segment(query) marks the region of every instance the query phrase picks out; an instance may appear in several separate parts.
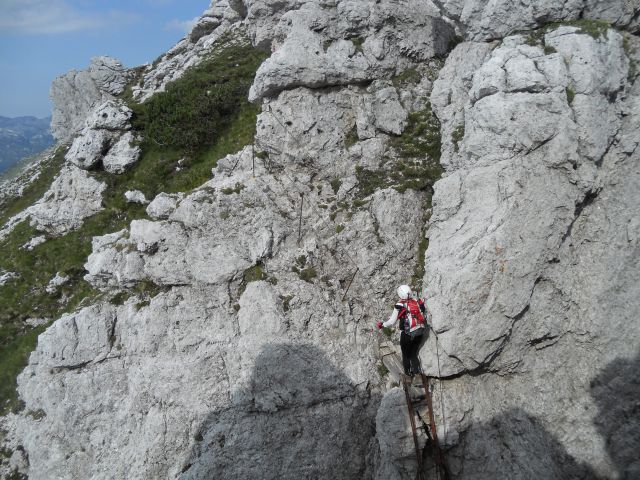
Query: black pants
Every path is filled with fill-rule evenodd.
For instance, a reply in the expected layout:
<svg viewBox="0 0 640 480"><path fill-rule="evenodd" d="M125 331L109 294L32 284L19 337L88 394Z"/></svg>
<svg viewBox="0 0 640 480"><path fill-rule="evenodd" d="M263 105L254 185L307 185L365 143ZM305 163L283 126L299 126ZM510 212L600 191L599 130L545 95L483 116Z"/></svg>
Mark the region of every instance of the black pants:
<svg viewBox="0 0 640 480"><path fill-rule="evenodd" d="M423 337L423 335L413 337L403 331L401 334L400 343L402 353L404 372L408 375L416 374L421 372L420 363L418 358L418 354Z"/></svg>

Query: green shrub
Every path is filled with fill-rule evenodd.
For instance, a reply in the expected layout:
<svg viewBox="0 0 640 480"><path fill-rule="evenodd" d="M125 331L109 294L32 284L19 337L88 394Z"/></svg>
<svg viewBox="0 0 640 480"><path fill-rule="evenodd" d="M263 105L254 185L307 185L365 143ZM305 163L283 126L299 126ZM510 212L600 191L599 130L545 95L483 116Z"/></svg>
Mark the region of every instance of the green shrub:
<svg viewBox="0 0 640 480"><path fill-rule="evenodd" d="M391 143L402 157L406 158L411 157L421 157L427 155L434 160L439 161L441 146L440 123L436 116L432 112L430 103L422 110L408 114L407 125L400 136L392 139Z"/></svg>
<svg viewBox="0 0 640 480"><path fill-rule="evenodd" d="M316 268L310 267L300 270L299 275L300 278L305 281L312 284L312 280L317 277L317 273L315 269Z"/></svg>
<svg viewBox="0 0 640 480"><path fill-rule="evenodd" d="M344 142L346 149L350 148L358 142L359 138L357 132L357 126L354 124L352 128L348 131L345 137Z"/></svg>
<svg viewBox="0 0 640 480"><path fill-rule="evenodd" d="M239 194L245 187L244 185L238 182L237 182L234 187L230 187L222 188L221 191L223 194L228 195L235 194Z"/></svg>
<svg viewBox="0 0 640 480"><path fill-rule="evenodd" d="M459 151L459 147L458 145L460 141L464 138L465 131L465 127L464 124L457 127L456 127L452 133L452 140L454 144L455 153Z"/></svg>
<svg viewBox="0 0 640 480"><path fill-rule="evenodd" d="M377 369L379 374L381 378L385 378L389 373L389 370L384 363L380 362L379 364L378 362Z"/></svg>
<svg viewBox="0 0 640 480"><path fill-rule="evenodd" d="M338 178L334 178L336 179L331 180L330 184L335 195L336 194L337 194L342 184L342 181Z"/></svg>
<svg viewBox="0 0 640 480"><path fill-rule="evenodd" d="M410 68L393 77L392 80L393 84L397 87L402 86L408 84L417 84L421 80L421 76L419 72L414 68Z"/></svg>
<svg viewBox="0 0 640 480"><path fill-rule="evenodd" d="M144 103L133 105L134 115L133 122L134 128L144 134L144 142L151 147L169 147L181 149L190 154L200 151L205 147L212 145L246 102L247 93L259 64L264 60L265 54L259 50L246 46L232 45L217 51L199 65L190 69L178 80L169 84L164 92L156 94Z"/></svg>
<svg viewBox="0 0 640 480"><path fill-rule="evenodd" d="M283 305L283 311L286 312L289 310L291 300L295 297L292 295L287 295L285 296L281 296L280 298L282 299Z"/></svg>
<svg viewBox="0 0 640 480"><path fill-rule="evenodd" d="M363 46L365 39L361 37L357 36L359 37L353 37L349 39L353 44L355 48L356 53L363 53Z"/></svg>

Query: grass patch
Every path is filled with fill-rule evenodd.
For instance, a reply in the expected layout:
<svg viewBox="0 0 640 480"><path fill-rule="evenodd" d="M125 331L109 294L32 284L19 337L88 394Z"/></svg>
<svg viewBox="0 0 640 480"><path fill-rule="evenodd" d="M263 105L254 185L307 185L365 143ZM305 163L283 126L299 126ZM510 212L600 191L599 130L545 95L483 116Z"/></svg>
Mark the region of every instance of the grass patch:
<svg viewBox="0 0 640 480"><path fill-rule="evenodd" d="M257 68L266 56L263 52L245 45L231 45L213 52L211 56L195 67L190 69L178 80L169 84L164 92L156 94L144 103L130 105L134 112L132 122L134 129L143 132L145 144L149 147L163 147L170 146L181 149L190 154L194 154L206 147L212 145L246 101L246 97Z"/></svg>
<svg viewBox="0 0 640 480"><path fill-rule="evenodd" d="M391 78L394 86L398 87L403 86L409 84L417 84L421 79L421 74L414 68L410 68L395 76Z"/></svg>
<svg viewBox="0 0 640 480"><path fill-rule="evenodd" d="M344 143L346 148L348 149L350 148L358 142L359 138L357 132L357 126L354 124L352 128L348 131L344 139Z"/></svg>
<svg viewBox="0 0 640 480"><path fill-rule="evenodd" d="M573 102L576 94L574 89L571 87L567 87L566 89L566 93L567 101L569 105L572 105Z"/></svg>
<svg viewBox="0 0 640 480"><path fill-rule="evenodd" d="M611 28L611 24L609 22L602 20L595 20L580 19L568 22L565 22L564 25L574 26L579 28L579 33L587 34L591 36L595 39L597 39L601 36L604 36L609 28Z"/></svg>
<svg viewBox="0 0 640 480"><path fill-rule="evenodd" d="M455 153L459 151L459 143L464 137L465 132L465 128L464 124L455 128L453 132L452 133L452 139L454 146Z"/></svg>
<svg viewBox="0 0 640 480"><path fill-rule="evenodd" d="M380 362L377 366L377 371L381 378L385 378L389 373L389 369L383 364L385 363Z"/></svg>
<svg viewBox="0 0 640 480"><path fill-rule="evenodd" d="M349 39L353 44L355 48L356 53L363 53L363 46L365 39L361 37L357 36Z"/></svg>
<svg viewBox="0 0 640 480"><path fill-rule="evenodd" d="M345 228L345 226L341 224L337 225L336 224L335 230L337 234L341 233Z"/></svg>
<svg viewBox="0 0 640 480"><path fill-rule="evenodd" d="M570 21L549 23L537 29L518 33L526 34L525 43L532 46L543 46L546 54L554 53L555 49L551 46L547 47L544 42L544 38L545 34L562 26L572 26L578 28L577 33L586 34L592 36L595 40L605 35L608 29L611 28L611 24L602 20L596 20L579 19Z"/></svg>
<svg viewBox="0 0 640 480"><path fill-rule="evenodd" d="M317 276L317 272L314 267L308 267L301 270L300 269L299 275L300 279L301 279L309 283L313 283L313 278L314 280Z"/></svg>
<svg viewBox="0 0 640 480"><path fill-rule="evenodd" d="M413 291L419 291L425 274L425 259L426 251L428 247L428 239L423 236L420 241L418 245L418 250L417 255L416 264L413 275L411 279L411 286Z"/></svg>
<svg viewBox="0 0 640 480"><path fill-rule="evenodd" d="M17 391L17 376L23 370L27 363L29 356L36 346L38 335L45 330L46 326L40 326L4 345L0 352L0 414L4 415L10 411L16 411L19 405Z"/></svg>
<svg viewBox="0 0 640 480"><path fill-rule="evenodd" d="M237 194L239 194L245 187L244 185L238 182L237 182L234 187L228 187L221 189L221 192L226 195Z"/></svg>
<svg viewBox="0 0 640 480"><path fill-rule="evenodd" d="M637 74L637 63L634 57L637 52L637 48L632 43L630 34L625 33L623 40L623 47L626 54L629 59L629 67L627 77L628 83L633 83Z"/></svg>
<svg viewBox="0 0 640 480"><path fill-rule="evenodd" d="M392 328L388 327L384 327L383 326L382 331L386 338L390 340L394 338L395 330Z"/></svg>
<svg viewBox="0 0 640 480"><path fill-rule="evenodd" d="M238 293L238 298L241 297L249 283L268 279L268 275L264 272L262 263L257 263L257 264L249 268L244 271L242 281L239 288Z"/></svg>
<svg viewBox="0 0 640 480"><path fill-rule="evenodd" d="M421 157L427 155L434 160L439 161L441 148L440 123L433 113L430 104L426 104L428 105L422 110L415 112L409 114L406 127L402 134L391 141L391 145L395 147L401 157L405 158L414 157Z"/></svg>
<svg viewBox="0 0 640 480"><path fill-rule="evenodd" d="M334 178L336 179L331 180L330 184L335 195L336 194L337 194L342 184L342 181L338 178Z"/></svg>
<svg viewBox="0 0 640 480"><path fill-rule="evenodd" d="M404 192L409 189L421 191L429 191L438 178L442 175L442 168L440 164L440 150L441 146L440 129L440 123L431 110L431 106L427 105L426 109L409 114L407 126L400 136L392 139L390 144L398 153L398 158L393 161L388 160L382 169L370 170L358 165L355 172L358 183L358 188L354 202L363 200L378 190L391 187L400 192Z"/></svg>
<svg viewBox="0 0 640 480"><path fill-rule="evenodd" d="M291 300L295 297L292 295L285 295L287 296L282 296L280 297L283 303L282 305L283 307L283 311L286 312L290 309L290 304Z"/></svg>
<svg viewBox="0 0 640 480"><path fill-rule="evenodd" d="M544 54L546 55L550 55L554 53L557 53L557 51L554 47L546 45L544 47Z"/></svg>

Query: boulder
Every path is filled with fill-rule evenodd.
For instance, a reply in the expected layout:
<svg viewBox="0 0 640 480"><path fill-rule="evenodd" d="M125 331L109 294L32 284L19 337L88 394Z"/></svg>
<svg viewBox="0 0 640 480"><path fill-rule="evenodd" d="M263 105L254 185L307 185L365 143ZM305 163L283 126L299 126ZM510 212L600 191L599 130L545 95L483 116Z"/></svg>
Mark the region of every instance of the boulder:
<svg viewBox="0 0 640 480"><path fill-rule="evenodd" d="M143 192L142 192L138 190L131 190L133 191L128 191L124 193L126 200L130 203L136 203L144 205L148 204L149 202L146 198Z"/></svg>
<svg viewBox="0 0 640 480"><path fill-rule="evenodd" d="M134 144L137 140L133 133L129 132L124 132L119 138L111 147L103 158L102 163L104 170L113 174L119 174L123 173L129 168L137 162L141 154L141 150L139 146Z"/></svg>

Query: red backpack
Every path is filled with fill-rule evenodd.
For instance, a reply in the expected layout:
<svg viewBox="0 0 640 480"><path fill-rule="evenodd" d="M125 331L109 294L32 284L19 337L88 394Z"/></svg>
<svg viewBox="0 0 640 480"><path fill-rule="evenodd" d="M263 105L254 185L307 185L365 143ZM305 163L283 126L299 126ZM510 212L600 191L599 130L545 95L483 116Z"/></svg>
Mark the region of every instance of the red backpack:
<svg viewBox="0 0 640 480"><path fill-rule="evenodd" d="M422 300L418 301L411 298L406 300L402 300L398 303L404 307L398 314L400 320L399 324L399 328L407 333L409 333L425 326L425 320L420 307L423 302Z"/></svg>

